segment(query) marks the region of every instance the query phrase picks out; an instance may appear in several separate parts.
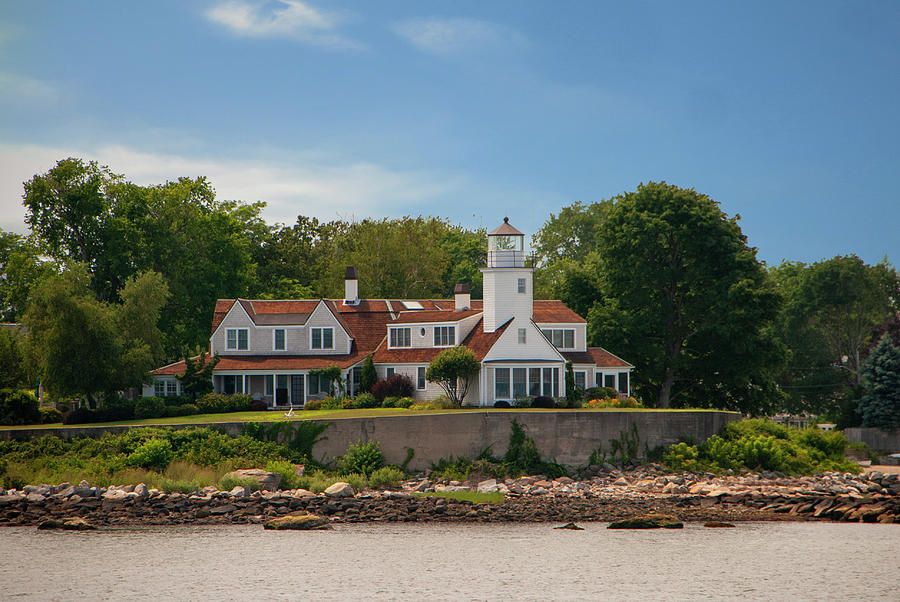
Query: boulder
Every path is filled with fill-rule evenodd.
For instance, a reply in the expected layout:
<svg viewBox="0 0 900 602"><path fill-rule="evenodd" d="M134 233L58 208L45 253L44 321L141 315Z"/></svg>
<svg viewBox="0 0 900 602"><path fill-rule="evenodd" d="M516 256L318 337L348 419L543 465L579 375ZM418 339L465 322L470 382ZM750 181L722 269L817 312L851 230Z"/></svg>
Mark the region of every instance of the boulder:
<svg viewBox="0 0 900 602"><path fill-rule="evenodd" d="M570 530L583 530L585 529L579 526L578 526L574 523L570 522L562 526L556 527L553 528L555 529Z"/></svg>
<svg viewBox="0 0 900 602"><path fill-rule="evenodd" d="M324 492L326 496L333 498L353 497L355 493L351 485L345 482L337 482L328 487Z"/></svg>
<svg viewBox="0 0 900 602"><path fill-rule="evenodd" d="M41 530L53 529L72 530L93 530L97 528L80 517L70 517L72 518L54 519L48 519L39 524L37 528Z"/></svg>
<svg viewBox="0 0 900 602"><path fill-rule="evenodd" d="M227 478L253 480L257 482L260 489L272 491L276 491L282 477L280 473L269 472L261 469L239 469L226 474L222 478Z"/></svg>
<svg viewBox="0 0 900 602"><path fill-rule="evenodd" d="M663 528L678 529L683 528L683 523L676 517L664 514L651 513L637 516L610 523L607 528L610 529L648 529Z"/></svg>
<svg viewBox="0 0 900 602"><path fill-rule="evenodd" d="M289 514L270 520L264 524L264 529L275 530L323 530L332 528L327 519L323 517L311 514Z"/></svg>
<svg viewBox="0 0 900 602"><path fill-rule="evenodd" d="M138 498L145 499L149 498L149 490L146 484L141 483L134 487L134 492Z"/></svg>

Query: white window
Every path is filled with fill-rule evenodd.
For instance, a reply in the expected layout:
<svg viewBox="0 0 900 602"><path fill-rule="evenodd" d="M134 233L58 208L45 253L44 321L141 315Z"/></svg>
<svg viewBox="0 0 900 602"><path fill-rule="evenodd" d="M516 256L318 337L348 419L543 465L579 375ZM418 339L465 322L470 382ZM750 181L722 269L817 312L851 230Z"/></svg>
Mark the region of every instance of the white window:
<svg viewBox="0 0 900 602"><path fill-rule="evenodd" d="M390 328L390 339L389 343L391 348L402 347L411 347L411 329L407 327L405 328Z"/></svg>
<svg viewBox="0 0 900 602"><path fill-rule="evenodd" d="M512 368L513 384L513 397L517 399L521 397L525 397L527 393L527 368Z"/></svg>
<svg viewBox="0 0 900 602"><path fill-rule="evenodd" d="M243 375L223 375L223 393L228 394L238 394L243 393Z"/></svg>
<svg viewBox="0 0 900 602"><path fill-rule="evenodd" d="M519 328L518 331L518 343L521 344L526 344L527 329L523 328Z"/></svg>
<svg viewBox="0 0 900 602"><path fill-rule="evenodd" d="M285 350L285 329L274 329L273 334L273 350Z"/></svg>
<svg viewBox="0 0 900 602"><path fill-rule="evenodd" d="M575 386L583 389L585 388L586 374L584 371L575 371L574 374Z"/></svg>
<svg viewBox="0 0 900 602"><path fill-rule="evenodd" d="M264 387L264 394L267 396L272 396L274 393L274 389L273 384L274 380L273 375L265 375L264 382L265 382Z"/></svg>
<svg viewBox="0 0 900 602"><path fill-rule="evenodd" d="M334 349L333 340L333 329L329 327L324 328L311 328L311 349Z"/></svg>
<svg viewBox="0 0 900 602"><path fill-rule="evenodd" d="M422 390L426 389L426 367L420 365L417 369L417 389Z"/></svg>
<svg viewBox="0 0 900 602"><path fill-rule="evenodd" d="M518 289L518 293L525 293L526 291L526 279L524 278L518 278L517 285Z"/></svg>
<svg viewBox="0 0 900 602"><path fill-rule="evenodd" d="M434 346L451 346L455 345L455 326L441 326L437 327L434 327Z"/></svg>
<svg viewBox="0 0 900 602"><path fill-rule="evenodd" d="M321 379L319 374L308 374L308 395L317 395L322 392Z"/></svg>
<svg viewBox="0 0 900 602"><path fill-rule="evenodd" d="M385 370L385 378L389 378L391 376L395 373L395 371L394 367L386 367Z"/></svg>
<svg viewBox="0 0 900 602"><path fill-rule="evenodd" d="M545 329L541 331L547 339L556 347L562 349L571 349L575 347L574 340L574 329Z"/></svg>
<svg viewBox="0 0 900 602"><path fill-rule="evenodd" d="M226 348L229 350L248 350L248 329L244 328L239 329L226 329Z"/></svg>
<svg viewBox="0 0 900 602"><path fill-rule="evenodd" d="M495 399L510 399L510 368L495 368Z"/></svg>
<svg viewBox="0 0 900 602"><path fill-rule="evenodd" d="M177 380L169 378L165 379L157 379L154 384L154 393L156 397L177 396L178 394L178 385Z"/></svg>

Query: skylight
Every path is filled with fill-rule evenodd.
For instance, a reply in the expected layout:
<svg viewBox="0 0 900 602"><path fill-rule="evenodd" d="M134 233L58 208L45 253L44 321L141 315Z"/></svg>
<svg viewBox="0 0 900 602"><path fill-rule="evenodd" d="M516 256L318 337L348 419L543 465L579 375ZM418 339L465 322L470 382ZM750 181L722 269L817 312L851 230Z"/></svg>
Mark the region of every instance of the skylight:
<svg viewBox="0 0 900 602"><path fill-rule="evenodd" d="M420 302L416 301L401 301L401 303L405 309L410 310L423 310L424 308Z"/></svg>

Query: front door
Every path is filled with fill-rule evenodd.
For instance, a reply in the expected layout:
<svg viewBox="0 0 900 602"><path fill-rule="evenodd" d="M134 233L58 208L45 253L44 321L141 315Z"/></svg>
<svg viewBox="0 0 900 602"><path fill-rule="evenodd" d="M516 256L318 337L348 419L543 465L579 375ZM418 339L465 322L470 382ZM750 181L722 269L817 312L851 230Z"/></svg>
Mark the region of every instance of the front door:
<svg viewBox="0 0 900 602"><path fill-rule="evenodd" d="M304 375L291 375L291 388L290 397L292 405L303 405L305 402L305 396Z"/></svg>

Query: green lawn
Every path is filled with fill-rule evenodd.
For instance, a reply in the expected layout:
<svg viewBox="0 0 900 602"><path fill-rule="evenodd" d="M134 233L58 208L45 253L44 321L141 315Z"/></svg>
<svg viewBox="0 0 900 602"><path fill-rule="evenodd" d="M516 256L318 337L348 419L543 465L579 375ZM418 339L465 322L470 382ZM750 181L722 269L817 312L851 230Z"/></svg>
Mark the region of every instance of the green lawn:
<svg viewBox="0 0 900 602"><path fill-rule="evenodd" d="M254 411L212 414L201 414L188 416L86 424L64 425L60 423L37 425L13 426L0 426L0 430L39 428L75 428L101 426L170 425L247 422L259 422L317 420L325 419L332 420L352 418L445 414L463 412L568 412L577 410L532 408L526 409L503 409L497 408L467 407L458 409L424 410L413 410L398 408L357 409L349 410L295 410L293 417L285 417L283 411ZM634 409L604 408L602 409L580 409L576 411L593 413L616 412L648 412L719 411L717 410L695 410L687 409L661 410L649 408Z"/></svg>

